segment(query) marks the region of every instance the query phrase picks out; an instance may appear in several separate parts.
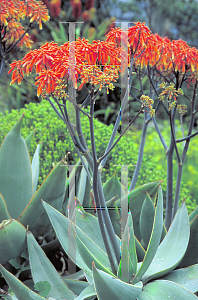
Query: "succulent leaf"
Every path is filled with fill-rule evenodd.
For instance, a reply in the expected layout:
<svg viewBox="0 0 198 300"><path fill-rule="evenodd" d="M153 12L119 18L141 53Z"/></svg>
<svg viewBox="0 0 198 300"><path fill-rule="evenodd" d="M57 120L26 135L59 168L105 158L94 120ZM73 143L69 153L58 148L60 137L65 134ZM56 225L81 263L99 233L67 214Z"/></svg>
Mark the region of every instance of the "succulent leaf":
<svg viewBox="0 0 198 300"><path fill-rule="evenodd" d="M77 194L76 198L77 197L81 204L85 206L83 202L84 202L84 198L86 189L86 182L88 181L87 174L84 167L82 165L82 171L81 169L79 180L77 185L76 186ZM89 162L85 161L85 164L88 169L88 163Z"/></svg>
<svg viewBox="0 0 198 300"><path fill-rule="evenodd" d="M0 225L0 263L3 264L7 262L9 260L13 258L19 257L26 246L26 230L22 224L21 224L17 221L13 219L8 219L10 220L4 220Z"/></svg>
<svg viewBox="0 0 198 300"><path fill-rule="evenodd" d="M69 219L63 215L51 206L45 202L43 200L42 203L46 211L52 225L61 244L65 252L68 254L69 239L68 234L69 223ZM91 277L92 277L92 272L88 267L81 257L79 253L78 247L76 247L75 251L71 252L70 255L70 259L81 269Z"/></svg>
<svg viewBox="0 0 198 300"><path fill-rule="evenodd" d="M179 269L174 270L168 274L163 277L164 280L166 280L174 282L182 286L187 289L193 293L197 292L198 290L198 264L185 268Z"/></svg>
<svg viewBox="0 0 198 300"><path fill-rule="evenodd" d="M41 146L41 144L38 144L32 160L32 170L33 186L33 195L34 195L37 189L39 174L39 154Z"/></svg>
<svg viewBox="0 0 198 300"><path fill-rule="evenodd" d="M152 282L147 284L140 295L137 299L140 300L161 300L170 299L174 297L174 299L183 300L193 300L197 299L197 297L189 291L181 286L177 284L167 280L156 280Z"/></svg>
<svg viewBox="0 0 198 300"><path fill-rule="evenodd" d="M179 268L190 266L195 264L198 263L198 215L196 215L194 219L190 222L190 237L187 249L185 254L182 260L179 265Z"/></svg>
<svg viewBox="0 0 198 300"><path fill-rule="evenodd" d="M134 232L135 235L140 242L141 240L140 225L139 225L141 209L142 209L142 205L145 199L146 193L146 192L151 196L156 194L159 186L161 183L161 181L158 181L147 184L146 184L134 189L125 196L122 199L123 203L125 201L129 202L129 208L131 211L133 220ZM117 207L121 208L120 202L120 198L116 203Z"/></svg>
<svg viewBox="0 0 198 300"><path fill-rule="evenodd" d="M103 186L103 191L105 198L106 202L107 201L115 197L115 200L118 200L121 196L121 188L123 196L125 193L123 188L115 172L112 177L108 180L107 180Z"/></svg>
<svg viewBox="0 0 198 300"><path fill-rule="evenodd" d="M36 130L36 127L25 139L26 144L29 152L29 149L30 151L31 142L35 134Z"/></svg>
<svg viewBox="0 0 198 300"><path fill-rule="evenodd" d="M53 169L46 178L41 186L31 200L21 216L18 220L25 226L29 225L28 229L32 232L35 237L44 234L51 228L51 224L47 215L46 214L41 202L41 198L47 202L52 204L56 209L61 210L63 202L65 192L66 172L66 167L63 166L62 162L59 162Z"/></svg>
<svg viewBox="0 0 198 300"><path fill-rule="evenodd" d="M121 262L118 271L118 277L121 277L121 280L126 282L130 282L137 270L137 256L136 251L135 238L133 230L133 222L131 213L129 210L127 221L121 242Z"/></svg>
<svg viewBox="0 0 198 300"><path fill-rule="evenodd" d="M107 300L111 299L118 300L128 299L132 300L136 300L140 294L142 290L142 286L128 284L120 280L115 277L108 274L96 268L94 263L93 262L92 268L93 272L94 284L98 299L101 300Z"/></svg>
<svg viewBox="0 0 198 300"><path fill-rule="evenodd" d="M1 264L0 267L0 271L5 279L7 283L14 293L18 299L38 300L40 300L46 299L47 300L47 298L45 298L39 295L31 290L26 286L18 279L12 274L5 269Z"/></svg>
<svg viewBox="0 0 198 300"><path fill-rule="evenodd" d="M109 262L108 257L105 252L101 251L101 249L87 236L78 228L76 228L77 235L76 236L76 241L79 252L83 260L91 270L92 263L94 260L96 267L112 275L111 268Z"/></svg>
<svg viewBox="0 0 198 300"><path fill-rule="evenodd" d="M189 216L189 222L191 222L198 214L198 205L192 212Z"/></svg>
<svg viewBox="0 0 198 300"><path fill-rule="evenodd" d="M155 256L148 269L142 278L144 283L154 278L157 278L167 274L174 269L175 269L182 259L186 251L189 239L190 233L190 228L187 209L184 202L183 202L174 219L171 225L167 234L162 242L158 248Z"/></svg>
<svg viewBox="0 0 198 300"><path fill-rule="evenodd" d="M145 273L149 267L155 255L160 242L162 232L163 224L163 200L162 189L160 185L159 189L157 205L154 218L153 227L150 239L146 253L144 259L140 268L132 281L133 284L136 283L142 279L142 277Z"/></svg>
<svg viewBox="0 0 198 300"><path fill-rule="evenodd" d="M74 294L70 291L67 285L60 276L52 264L48 259L43 251L36 241L31 232L27 232L27 240L29 256L31 271L33 278L35 284L42 281L47 281L51 286L48 296L60 300L64 299L65 297L69 300L72 300L76 298Z"/></svg>
<svg viewBox="0 0 198 300"><path fill-rule="evenodd" d="M0 192L0 223L4 220L6 220L10 219L10 215L9 215L5 201L2 195L1 194Z"/></svg>
<svg viewBox="0 0 198 300"><path fill-rule="evenodd" d="M76 299L77 300L92 300L96 299L96 292L93 284L91 285L90 285L84 289L81 293Z"/></svg>
<svg viewBox="0 0 198 300"><path fill-rule="evenodd" d="M12 129L7 135L3 141L0 150L0 191L6 203L8 211L11 217L17 220L31 199L33 191L32 182L32 173L30 159L26 144L20 133L21 126L24 114L23 114Z"/></svg>
<svg viewBox="0 0 198 300"><path fill-rule="evenodd" d="M146 197L143 203L140 216L140 230L142 238L144 242L145 248L148 246L152 230L153 226L154 217L155 213L155 207L153 203L153 202L148 194L149 193L146 193Z"/></svg>

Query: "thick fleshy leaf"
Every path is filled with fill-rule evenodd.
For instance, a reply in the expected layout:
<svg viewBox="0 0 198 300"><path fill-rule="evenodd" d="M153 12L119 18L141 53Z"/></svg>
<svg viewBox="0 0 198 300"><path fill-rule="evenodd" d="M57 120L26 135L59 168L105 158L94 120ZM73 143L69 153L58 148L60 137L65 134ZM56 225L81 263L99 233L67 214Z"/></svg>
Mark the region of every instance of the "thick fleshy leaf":
<svg viewBox="0 0 198 300"><path fill-rule="evenodd" d="M79 177L82 170L82 166L80 166L81 160L79 159L72 171L70 175L69 173L69 178L67 178L66 182L66 186L64 198L63 205L64 214L68 217L68 209L67 204L68 206L69 193L73 193L73 191L71 190L75 189L75 185L78 184ZM74 179L76 184L71 188L69 185L69 182L72 182Z"/></svg>
<svg viewBox="0 0 198 300"><path fill-rule="evenodd" d="M140 295L137 299L140 300L157 300L165 299L184 300L193 300L197 299L197 297L189 291L181 286L177 284L170 281L164 280L156 280L152 282L147 284Z"/></svg>
<svg viewBox="0 0 198 300"><path fill-rule="evenodd" d="M39 300L48 299L39 295L31 290L26 286L18 279L12 274L6 270L3 266L0 265L0 271L5 279L7 283L14 293L19 300L25 299L30 300Z"/></svg>
<svg viewBox="0 0 198 300"><path fill-rule="evenodd" d="M76 202L76 207L77 205L76 214L76 225L95 243L105 252L106 252L106 249L103 240L99 225L98 218L91 214L86 212L81 205L81 207L80 208L80 204L77 199ZM97 231L97 235L96 233Z"/></svg>
<svg viewBox="0 0 198 300"><path fill-rule="evenodd" d="M117 274L117 276L121 281L129 283L131 279L133 276L132 266L131 259L129 255L128 246L128 240L125 239L127 238L123 238L122 240L121 249L121 259L120 263L118 267Z"/></svg>
<svg viewBox="0 0 198 300"><path fill-rule="evenodd" d="M9 215L5 201L2 195L1 194L0 192L0 223L4 220L6 220L10 219L10 215Z"/></svg>
<svg viewBox="0 0 198 300"><path fill-rule="evenodd" d="M187 249L185 254L183 258L178 267L180 268L190 266L195 264L198 263L198 215L196 215L194 219L190 222L190 237Z"/></svg>
<svg viewBox="0 0 198 300"><path fill-rule="evenodd" d="M106 200L106 205L108 209L109 214L114 230L117 236L121 238L121 231L120 218L120 214L119 212L120 208L118 209L116 205L116 199L115 197L111 199L107 201Z"/></svg>
<svg viewBox="0 0 198 300"><path fill-rule="evenodd" d="M33 234L36 238L37 237L44 234L51 228L51 224L47 215L41 203L41 199L46 201L48 203L52 204L56 209L61 210L63 202L65 192L66 172L66 167L60 161L53 169L46 178L41 186L33 197L30 202L21 216L19 220L25 227L29 224L29 229Z"/></svg>
<svg viewBox="0 0 198 300"><path fill-rule="evenodd" d="M107 300L111 299L118 300L128 299L132 300L136 300L140 294L142 290L142 287L129 284L126 283L120 280L115 277L108 274L102 271L97 269L93 262L93 268L92 266L93 274L94 284L98 299L101 300Z"/></svg>
<svg viewBox="0 0 198 300"><path fill-rule="evenodd" d="M83 203L86 189L84 188L86 188L86 184L87 180L88 180L86 171L84 167L84 166L81 167L82 169L80 173L80 175L77 185L76 183L76 187L77 195L76 196L77 198L84 207L84 204ZM89 162L85 161L85 164L88 169L88 163Z"/></svg>
<svg viewBox="0 0 198 300"><path fill-rule="evenodd" d="M155 211L155 207L153 203L153 202L148 194L149 193L146 193L146 197L142 206L140 217L140 230L142 238L144 242L145 247L147 248L150 238L153 226Z"/></svg>
<svg viewBox="0 0 198 300"><path fill-rule="evenodd" d="M121 195L121 188L124 195L125 193L117 176L115 171L112 177L108 180L106 182L103 186L103 190L106 202L114 197L115 197L115 201L116 200L120 199Z"/></svg>
<svg viewBox="0 0 198 300"><path fill-rule="evenodd" d="M41 144L37 145L37 148L34 154L32 161L32 170L33 186L33 195L34 195L37 189L39 173L39 154L41 146Z"/></svg>
<svg viewBox="0 0 198 300"><path fill-rule="evenodd" d="M36 131L36 127L25 139L25 140L28 150L29 151L31 144L31 142L35 134Z"/></svg>
<svg viewBox="0 0 198 300"><path fill-rule="evenodd" d="M33 191L32 182L32 173L30 159L26 144L20 133L21 126L24 114L23 114L12 129L4 139L0 149L0 191L6 203L8 211L11 217L17 220L23 211L31 199Z"/></svg>
<svg viewBox="0 0 198 300"><path fill-rule="evenodd" d="M10 220L4 220L0 225L0 263L3 264L7 262L9 260L13 258L19 257L24 249L27 247L26 240L26 230L22 224L21 224L17 221L13 219L8 219Z"/></svg>
<svg viewBox="0 0 198 300"><path fill-rule="evenodd" d="M125 231L128 232L129 232L129 256L131 261L132 267L131 274L135 274L137 270L137 261L136 246L134 233L133 228L133 223L131 211L129 211L128 216L128 229L126 226ZM124 233L125 235L125 232Z"/></svg>
<svg viewBox="0 0 198 300"><path fill-rule="evenodd" d="M75 299L75 295L71 292L66 284L57 272L53 265L52 264L48 259L44 252L38 244L35 239L31 232L27 232L27 239L29 258L32 276L35 284L42 281L47 281L51 286L50 293L49 291L48 297L51 297L56 299L57 300L61 300L65 298L69 300L71 300Z"/></svg>
<svg viewBox="0 0 198 300"><path fill-rule="evenodd" d="M68 229L70 225L72 222L67 218L51 206L45 202L43 200L42 202L44 207L46 211L52 225L61 244L65 252L68 254L69 238L68 233ZM81 269L91 277L92 277L92 272L88 267L81 257L79 253L78 247L76 247L75 251L72 252L74 253L70 253L70 259Z"/></svg>
<svg viewBox="0 0 198 300"><path fill-rule="evenodd" d="M142 277L149 267L155 255L160 242L162 232L163 224L163 199L162 190L160 186L159 189L157 205L154 218L153 227L150 239L145 256L141 266L137 273L132 281L133 284L141 280Z"/></svg>
<svg viewBox="0 0 198 300"><path fill-rule="evenodd" d="M194 210L189 216L189 222L191 222L198 214L198 205Z"/></svg>
<svg viewBox="0 0 198 300"><path fill-rule="evenodd" d="M176 283L182 286L187 289L193 293L197 292L198 290L198 264L197 264L189 267L175 270L171 272L162 278L165 280L171 281Z"/></svg>
<svg viewBox="0 0 198 300"><path fill-rule="evenodd" d="M88 287L84 289L81 293L76 299L77 300L94 300L96 297L96 292L94 286L95 285L89 285Z"/></svg>
<svg viewBox="0 0 198 300"><path fill-rule="evenodd" d="M136 250L138 261L141 261L139 262L143 261L146 251L145 250L140 243L136 237L135 238Z"/></svg>
<svg viewBox="0 0 198 300"><path fill-rule="evenodd" d="M130 282L137 270L137 258L136 249L135 238L133 230L133 222L131 213L129 210L127 221L121 242L121 263L119 267L119 270L118 277L121 277L121 280L125 282Z"/></svg>
<svg viewBox="0 0 198 300"><path fill-rule="evenodd" d="M68 279L66 278L70 276L71 275L66 275L65 277L61 276L65 282L68 286L71 291L78 296L88 287L91 285L87 282L78 280Z"/></svg>
<svg viewBox="0 0 198 300"><path fill-rule="evenodd" d="M78 296L88 287L90 287L90 285L88 282L82 281L80 280L85 279L81 276L82 274L84 278L84 272L81 270L77 272L70 275L62 275L61 277L67 285L72 292L76 295ZM34 281L31 279L23 282L29 289L34 290Z"/></svg>
<svg viewBox="0 0 198 300"><path fill-rule="evenodd" d="M162 181L157 181L155 182L143 185L133 190L127 195L122 198L122 201L127 201L129 204L129 208L131 211L133 220L134 232L135 235L140 242L141 240L140 225L139 225L141 209L144 201L145 200L146 192L151 196L156 194L158 190L158 188ZM121 208L120 202L120 198L116 203L117 207Z"/></svg>
<svg viewBox="0 0 198 300"><path fill-rule="evenodd" d="M90 239L86 234L87 233L82 232L80 228L76 227L75 229L76 233L76 240L79 252L83 260L91 270L92 264L94 260L96 267L112 275L114 274L111 271L111 266L110 266L107 254L101 250L101 248Z"/></svg>
<svg viewBox="0 0 198 300"><path fill-rule="evenodd" d="M184 255L186 251L189 239L190 232L190 228L187 209L184 202L183 202L174 219L165 238L158 248L155 256L148 269L142 279L144 283L154 278L157 278L167 274L171 271L176 268L176 267L180 262Z"/></svg>

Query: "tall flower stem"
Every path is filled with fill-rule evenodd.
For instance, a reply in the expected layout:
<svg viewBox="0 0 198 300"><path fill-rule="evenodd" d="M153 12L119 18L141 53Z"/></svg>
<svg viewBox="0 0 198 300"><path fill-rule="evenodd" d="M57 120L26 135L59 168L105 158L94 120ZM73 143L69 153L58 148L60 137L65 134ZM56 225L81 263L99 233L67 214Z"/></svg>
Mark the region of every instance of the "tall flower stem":
<svg viewBox="0 0 198 300"><path fill-rule="evenodd" d="M144 148L145 144L146 136L147 131L148 123L146 122L148 114L147 112L144 112L144 122L142 132L141 140L139 150L138 156L137 163L132 180L129 188L129 192L134 189L138 178L139 172L140 170L143 157Z"/></svg>
<svg viewBox="0 0 198 300"><path fill-rule="evenodd" d="M182 176L183 166L188 149L190 141L190 138L186 140L182 155L181 159L182 165L178 164L178 169L176 185L175 196L174 202L173 217L174 217L178 209L179 197L180 193L180 189ZM195 101L197 86L197 80L194 87L193 97L191 103L191 118L189 128L188 135L189 137L192 133L193 126L195 117Z"/></svg>
<svg viewBox="0 0 198 300"><path fill-rule="evenodd" d="M166 207L165 226L168 231L172 221L172 216L173 198L173 155L175 147L174 138L174 134L172 134L171 135L171 139L169 148L167 152L166 151L167 159L167 186L166 203ZM175 118L176 108L174 107L172 115L172 121L171 119L173 132L174 133L175 129L174 120ZM171 114L171 110L169 113Z"/></svg>
<svg viewBox="0 0 198 300"><path fill-rule="evenodd" d="M92 99L93 95L93 90L92 88L91 97L90 118L89 117L90 127L91 144L93 159L93 190L94 196L96 203L96 208L98 216L98 219L103 239L104 243L107 253L111 267L113 273L116 275L118 266L118 264L114 259L111 251L107 233L106 231L104 217L103 218L103 213L106 209L106 204L104 208L103 206L102 208L98 192L98 168L99 164L97 161L97 157L95 143L94 135L93 116L94 103ZM116 250L114 249L113 249L115 254L116 254Z"/></svg>

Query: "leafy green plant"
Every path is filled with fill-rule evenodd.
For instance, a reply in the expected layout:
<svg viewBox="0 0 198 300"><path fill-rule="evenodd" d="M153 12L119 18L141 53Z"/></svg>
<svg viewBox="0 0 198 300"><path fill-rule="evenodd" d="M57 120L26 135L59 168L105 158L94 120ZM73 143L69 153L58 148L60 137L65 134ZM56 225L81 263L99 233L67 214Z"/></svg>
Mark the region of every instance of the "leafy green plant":
<svg viewBox="0 0 198 300"><path fill-rule="evenodd" d="M62 278L58 274L47 258L45 254L35 240L31 232L27 231L27 243L32 276L34 280L28 280L25 284L21 282L4 268L0 265L0 270L7 282L18 299L66 299L95 299L95 297L104 300L113 298L120 300L124 297L136 300L154 299L165 299L169 298L173 295L180 299L198 299L194 294L198 289L198 264L185 268L177 268L182 260L188 246L190 234L190 228L187 210L184 201L178 211L167 233L163 234L163 198L161 186L159 188L156 208L153 203L151 204L154 208L153 224L150 232L147 250L145 252L141 246L137 246L138 242L135 235L134 220L133 216L137 219L137 215L133 214L129 210L127 221L121 241L122 243L122 252L121 261L117 268L117 277L112 273L107 254L102 239L97 217L85 212L79 201L77 207L76 222L74 223L59 212L50 205L43 201L43 205L46 211L63 248L69 255L69 239L68 234L65 234L69 229L76 232L76 249L75 254L69 256L82 271L76 273ZM142 207L141 215L145 214L148 198L146 198ZM84 276L88 279L87 283L77 280ZM159 183L158 183L147 189L155 191ZM136 202L134 195L130 200L131 204ZM140 224L145 223L145 219L140 217ZM36 288L39 290L39 294L34 293ZM143 256L139 263L138 256ZM26 286L26 284L34 290L32 291ZM120 244L120 239L117 235L117 240ZM135 190L130 193L135 194ZM140 190L137 194L141 195Z"/></svg>
<svg viewBox="0 0 198 300"><path fill-rule="evenodd" d="M91 46L87 41L79 39L75 42L67 43L60 47L53 43L45 45L40 49L26 55L21 62L13 63L10 71L13 71L12 83L20 81L22 72L28 74L33 71L36 63L38 94L49 101L55 112L66 125L84 169L86 176L79 176L78 193L84 206L85 193L91 189L90 193L92 202L87 208L95 210L97 218L90 214L92 223L85 222L86 216L80 203L74 198L75 186L69 177L69 198L68 203L69 211L68 218L46 203L42 202L62 247L75 264L86 273L87 280L94 284L95 294L99 299L131 297L133 299L157 299L159 295L162 300L175 295L181 299L193 299L198 298L190 292L197 291L197 285L189 290L183 288L184 284L180 279L181 286L177 285L177 278L173 282L160 280L161 276L166 276L181 264L186 265L197 263L198 255L194 252L192 257L188 256L193 246L197 247L197 209L192 212L190 224L187 210L184 201L178 210L183 165L189 145L189 140L197 134L192 134L192 129L195 113L195 98L197 86L197 79L194 64L196 58L197 50L191 48L181 41L172 42L152 34L145 25L138 22L135 26L126 30L112 30L105 42L94 42ZM124 73L126 67L124 79L133 97L132 75L135 72L139 78L141 97L136 99L140 105L139 110L114 143L121 116L128 100L128 90L126 89L122 105L105 153L98 158L94 132L94 104L99 92L103 88L108 91L114 88L113 83L118 77L118 72ZM109 153L117 144L131 125L143 112L144 116L143 128L136 168L128 191L124 192L125 184L116 183L113 191L107 186L102 187L101 174ZM141 165L148 124L152 119L167 156L167 189L165 223L163 220L163 200L161 186L159 190L157 200L154 204L147 194L155 194L160 182L151 183L135 189ZM187 80L193 87L191 103L191 120L187 136L177 140L175 136L175 123L176 107L181 110L185 107L177 102L178 98L184 94L180 87ZM170 147L167 146L155 118L160 103L168 116L170 123ZM89 121L91 152L82 132L80 113L84 114ZM173 154L175 150L178 167L174 206L173 209ZM89 93L81 106L74 101L75 90L83 88ZM150 81L149 95L145 95L142 86L142 76L147 77ZM187 271L191 278L198 278L197 265L193 265L193 276L190 266ZM74 106L76 124L72 124L74 115L70 116L68 108L68 101ZM39 280L39 272L31 262L32 276L36 272L35 285ZM181 157L176 144L185 141L185 145ZM116 233L115 222L121 222L121 233L120 238ZM130 51L125 51L121 46L124 37L126 44L130 43ZM53 287L50 283L52 279L48 277L49 272L42 279L50 284L53 292ZM30 255L34 254L35 247L31 248L33 241L28 246ZM90 99L90 109L88 113L83 108ZM71 52L75 47L75 57L79 60L77 65ZM67 288L68 297L72 299L76 297ZM154 109L153 105L155 97L158 103ZM130 70L128 79L128 64L130 60ZM105 198L106 193L114 197ZM93 230L94 221L98 227ZM121 189L121 198L117 191ZM89 226L85 232L83 226ZM121 260L120 257L120 241L121 243ZM91 185L86 187L87 181ZM112 214L108 213L112 207ZM160 87L161 94L157 93ZM162 102L167 98L167 103ZM75 243L70 246L71 241Z"/></svg>
<svg viewBox="0 0 198 300"><path fill-rule="evenodd" d="M34 235L36 237L47 234L51 228L50 223L45 214L41 203L41 199L45 199L48 203L53 203L58 210L61 210L64 198L66 178L66 168L62 168L60 161L52 170L38 190L37 186L39 174L39 159L40 143L37 147L31 163L28 151L34 132L30 133L24 141L20 133L21 126L24 115L24 113L11 130L6 136L2 143L0 150L0 224L0 263L5 263L12 258L19 257L26 246L26 228L28 227Z"/></svg>
<svg viewBox="0 0 198 300"><path fill-rule="evenodd" d="M69 152L71 153L68 157L68 164L76 164L78 160L78 155L69 134L65 132L62 126L62 122L58 116L54 114L53 108L46 100L38 104L32 103L25 105L25 109L14 110L10 113L6 112L6 116L1 115L0 122L0 143L8 133L22 114L25 113L25 116L21 130L22 136L27 136L35 127L35 132L32 138L31 147L29 150L31 161L38 143L41 144L40 148L39 163L40 169L39 173L38 186L40 186L53 167ZM115 165L129 165L128 171L129 181L131 181L136 163L141 136L141 132L135 130L125 134L119 144L110 153L102 173L102 183L106 182L115 172L121 181L121 167ZM162 149L158 140L158 136L153 132L152 128L148 127L148 141L145 145L145 152L140 173L137 184L138 186L147 182L151 182L157 180L163 180L162 187L165 191L167 186L166 177L166 170L165 165L163 168L164 159ZM104 124L95 119L94 124L96 133L95 137L98 148L98 152L100 156L104 153L107 144L113 130L113 125L105 126L105 133L103 129ZM181 183L181 199L185 198L186 203L189 213L196 207L196 201L190 196L190 192L186 186L185 182ZM86 116L82 115L81 120L83 132L88 143L88 147L90 147L90 136L89 132L85 130L88 126L88 121ZM169 130L163 130L163 135L168 139ZM189 155L193 155L193 150L189 149ZM150 152L152 147L154 155ZM119 137L118 132L115 137ZM88 108L84 111L88 112ZM102 139L103 143L99 143ZM192 143L196 143L195 139ZM176 184L174 179L174 185Z"/></svg>

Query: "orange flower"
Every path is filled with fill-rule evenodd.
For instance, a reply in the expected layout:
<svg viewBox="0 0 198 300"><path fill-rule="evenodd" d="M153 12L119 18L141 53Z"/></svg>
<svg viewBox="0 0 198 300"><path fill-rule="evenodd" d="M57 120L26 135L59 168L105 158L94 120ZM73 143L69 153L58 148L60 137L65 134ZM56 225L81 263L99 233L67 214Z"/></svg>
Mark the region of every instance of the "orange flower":
<svg viewBox="0 0 198 300"><path fill-rule="evenodd" d="M131 47L131 50L133 53L138 50L137 49L141 50L146 44L149 36L150 36L151 33L148 27L145 26L145 23L142 23L138 22L134 24L136 25L131 27L128 30L129 43Z"/></svg>
<svg viewBox="0 0 198 300"><path fill-rule="evenodd" d="M78 39L71 43L68 42L59 47L55 42L47 43L37 50L31 51L21 61L12 63L10 72L13 72L12 83L16 82L20 83L26 73L27 77L33 71L37 73L36 84L38 87L38 95L54 93L62 86L68 85L68 80L72 80L75 88L81 89L85 83L89 83L101 89L106 87L107 91L114 88L113 84L118 78L120 72L124 72L125 68L129 66L129 57L132 51L134 67L139 69L152 68L157 76L162 73L163 77L172 79L177 75L180 81L185 76L189 85L196 83L198 76L198 50L190 47L183 40L171 41L167 38L161 37L157 34L151 34L149 29L142 23L138 22L126 32L118 28L110 31L107 35L105 41L94 40L91 44L85 39ZM176 99L180 91L175 89L175 86L170 85L164 89L160 96L162 100L165 96L170 100L171 98ZM129 50L125 51L124 46L129 44ZM121 41L125 45L121 47Z"/></svg>
<svg viewBox="0 0 198 300"><path fill-rule="evenodd" d="M35 22L39 23L39 28L42 29L42 21L46 22L49 18L48 12L46 8L41 1L31 0L26 1L20 0L1 0L0 9L0 20L1 36L3 36L3 42L5 42L6 49L11 45L18 40L25 31L20 21L26 17L30 19L30 23ZM24 45L27 47L31 47L31 43L32 43L28 34L26 34L23 38L18 45L20 46Z"/></svg>
<svg viewBox="0 0 198 300"><path fill-rule="evenodd" d="M59 74L54 72L53 70L45 70L40 73L40 76L36 77L36 80L35 85L39 85L38 88L37 92L37 96L41 96L39 95L43 92L46 92L46 94L49 94L55 91L55 87L57 86L59 78Z"/></svg>
<svg viewBox="0 0 198 300"><path fill-rule="evenodd" d="M124 45L128 47L128 37L126 32L118 27L118 28L113 29L112 27L111 31L106 35L106 42L113 42L117 47L121 45L121 40L123 44Z"/></svg>

